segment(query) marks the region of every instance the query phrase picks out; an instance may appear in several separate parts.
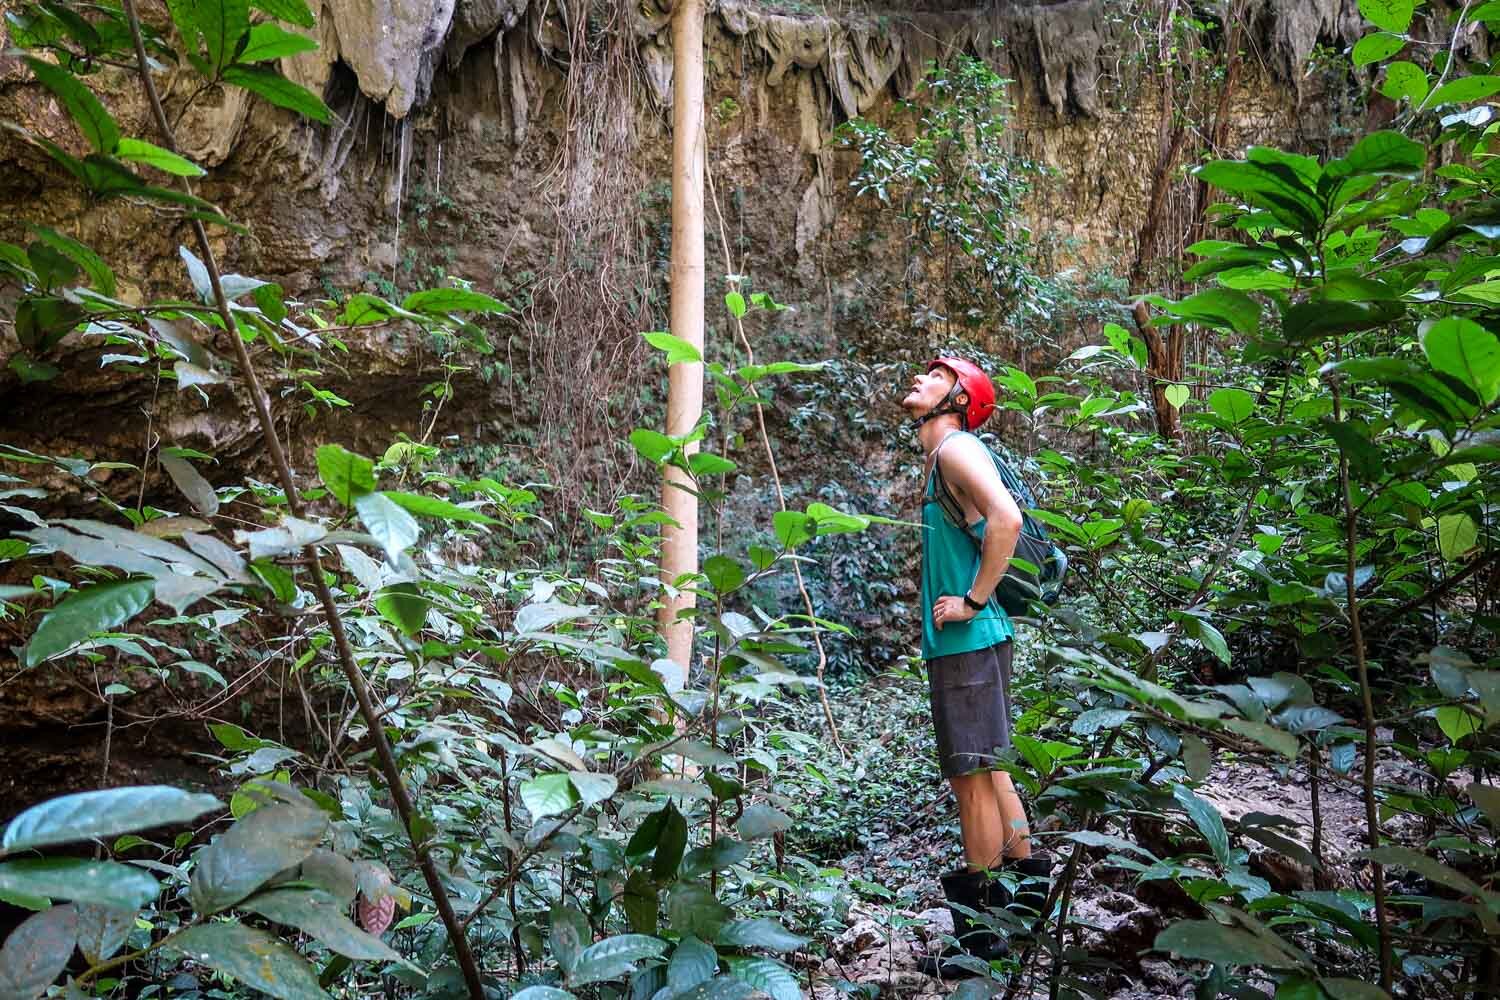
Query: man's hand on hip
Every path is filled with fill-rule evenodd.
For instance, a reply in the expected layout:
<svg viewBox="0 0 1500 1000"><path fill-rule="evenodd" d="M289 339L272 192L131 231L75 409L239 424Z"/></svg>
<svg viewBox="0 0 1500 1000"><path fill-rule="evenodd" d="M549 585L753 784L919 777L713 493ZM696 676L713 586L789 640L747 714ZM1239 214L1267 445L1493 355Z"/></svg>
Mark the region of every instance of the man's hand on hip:
<svg viewBox="0 0 1500 1000"><path fill-rule="evenodd" d="M938 598L933 607L933 620L935 628L940 631L945 623L969 621L976 616L977 611L967 605L962 596L945 595Z"/></svg>

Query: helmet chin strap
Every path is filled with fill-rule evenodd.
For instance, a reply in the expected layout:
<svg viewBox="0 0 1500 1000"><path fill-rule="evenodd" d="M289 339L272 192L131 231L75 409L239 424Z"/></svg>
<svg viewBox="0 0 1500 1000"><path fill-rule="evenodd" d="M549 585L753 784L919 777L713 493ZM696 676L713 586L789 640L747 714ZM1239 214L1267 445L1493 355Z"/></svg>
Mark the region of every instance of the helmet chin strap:
<svg viewBox="0 0 1500 1000"><path fill-rule="evenodd" d="M955 385L940 403L926 414L912 419L912 427L919 429L932 420L944 415L951 414L958 415L963 429L967 430L966 408L960 406L954 402L954 397L963 391L960 385Z"/></svg>

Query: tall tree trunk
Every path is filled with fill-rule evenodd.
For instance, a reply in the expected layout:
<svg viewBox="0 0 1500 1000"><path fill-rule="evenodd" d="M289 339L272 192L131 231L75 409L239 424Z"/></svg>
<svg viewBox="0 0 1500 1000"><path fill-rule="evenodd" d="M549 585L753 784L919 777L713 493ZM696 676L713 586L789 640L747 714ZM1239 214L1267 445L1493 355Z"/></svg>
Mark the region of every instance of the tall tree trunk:
<svg viewBox="0 0 1500 1000"><path fill-rule="evenodd" d="M670 274L670 331L703 352L705 283L704 246L703 40L704 0L677 0L672 18L674 60L673 111L672 238ZM661 569L663 581L672 585L682 574L697 572L698 506L696 495L680 487L691 485L688 475L670 465L664 472L661 506L676 523L664 526ZM690 433L702 415L703 369L701 362L680 362L670 367L667 412L667 434L674 436ZM693 629L690 620L678 620L678 613L695 605L690 593L666 598L657 621L667 644L669 658L690 668Z"/></svg>

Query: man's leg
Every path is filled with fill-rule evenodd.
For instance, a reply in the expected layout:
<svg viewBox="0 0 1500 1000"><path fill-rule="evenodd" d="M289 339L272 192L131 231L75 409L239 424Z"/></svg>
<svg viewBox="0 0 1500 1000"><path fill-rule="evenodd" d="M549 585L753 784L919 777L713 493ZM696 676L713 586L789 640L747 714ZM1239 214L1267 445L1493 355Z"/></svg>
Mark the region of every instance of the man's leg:
<svg viewBox="0 0 1500 1000"><path fill-rule="evenodd" d="M1031 847L1028 821L1024 807L1008 772L998 770L990 772L996 795L1004 833L1004 855L1006 859L1018 860L1030 857Z"/></svg>
<svg viewBox="0 0 1500 1000"><path fill-rule="evenodd" d="M962 837L966 858L972 869L996 869L1001 865L1005 850L1009 831L1005 823L996 783L986 771L949 778L957 800Z"/></svg>

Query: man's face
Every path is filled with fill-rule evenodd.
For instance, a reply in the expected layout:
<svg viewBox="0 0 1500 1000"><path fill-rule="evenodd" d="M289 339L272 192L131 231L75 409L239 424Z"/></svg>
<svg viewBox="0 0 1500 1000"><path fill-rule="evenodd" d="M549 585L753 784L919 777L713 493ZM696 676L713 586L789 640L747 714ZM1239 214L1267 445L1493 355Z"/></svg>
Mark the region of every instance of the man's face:
<svg viewBox="0 0 1500 1000"><path fill-rule="evenodd" d="M956 374L945 366L940 365L927 372L918 374L911 382L907 395L903 399L900 406L914 416L920 416L941 405L956 383Z"/></svg>

